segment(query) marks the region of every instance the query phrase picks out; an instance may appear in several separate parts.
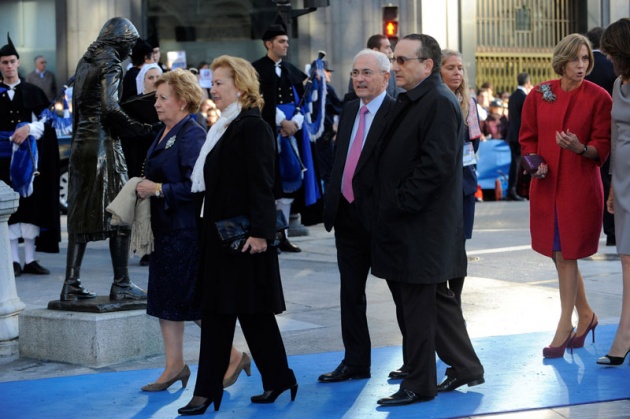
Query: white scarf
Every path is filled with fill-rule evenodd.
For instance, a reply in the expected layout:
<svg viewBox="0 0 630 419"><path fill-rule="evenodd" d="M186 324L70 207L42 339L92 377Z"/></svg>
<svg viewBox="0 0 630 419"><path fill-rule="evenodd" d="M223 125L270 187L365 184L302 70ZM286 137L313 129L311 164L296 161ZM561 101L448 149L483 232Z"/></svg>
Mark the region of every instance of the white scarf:
<svg viewBox="0 0 630 419"><path fill-rule="evenodd" d="M242 105L237 101L228 106L221 114L220 118L217 121L209 130L206 140L203 145L194 167L192 175L192 192L201 192L205 191L205 183L203 170L207 156L225 132L229 124L240 114Z"/></svg>

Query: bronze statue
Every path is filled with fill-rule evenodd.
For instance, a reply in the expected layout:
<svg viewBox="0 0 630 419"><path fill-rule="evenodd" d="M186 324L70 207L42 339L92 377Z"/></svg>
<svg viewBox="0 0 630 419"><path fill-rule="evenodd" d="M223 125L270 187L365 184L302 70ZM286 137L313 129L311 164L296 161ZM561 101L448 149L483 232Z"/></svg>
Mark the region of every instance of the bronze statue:
<svg viewBox="0 0 630 419"><path fill-rule="evenodd" d="M127 181L127 169L121 147L119 136L145 135L150 127L132 119L119 107L123 70L121 62L126 59L139 36L133 24L127 19L115 17L105 23L97 39L89 48L77 65L73 97L73 134L69 167L69 205L67 223L69 239L67 257L66 277L59 300L68 301L95 297L95 294L82 287L80 280L80 269L87 242L108 239L114 275L110 293L110 300L138 300L146 298L146 293L130 281L127 268L130 243L130 228L110 225L111 215L105 210Z"/></svg>

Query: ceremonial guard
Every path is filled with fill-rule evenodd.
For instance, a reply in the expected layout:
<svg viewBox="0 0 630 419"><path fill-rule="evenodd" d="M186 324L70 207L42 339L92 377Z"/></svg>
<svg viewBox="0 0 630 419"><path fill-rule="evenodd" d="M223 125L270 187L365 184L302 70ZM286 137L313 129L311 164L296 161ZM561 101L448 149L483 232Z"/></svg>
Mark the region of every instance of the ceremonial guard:
<svg viewBox="0 0 630 419"><path fill-rule="evenodd" d="M44 92L37 86L21 81L18 74L20 64L19 55L8 34L8 44L0 48L0 71L2 75L0 86L0 179L20 193L19 209L9 218L9 236L12 252L14 272L16 277L24 274L48 275L49 270L41 266L35 258L36 242L37 237L37 250L50 253L58 253L60 236L59 189L59 162L58 141L54 130L38 118L50 103ZM21 266L19 254L19 239L23 239L25 264Z"/></svg>

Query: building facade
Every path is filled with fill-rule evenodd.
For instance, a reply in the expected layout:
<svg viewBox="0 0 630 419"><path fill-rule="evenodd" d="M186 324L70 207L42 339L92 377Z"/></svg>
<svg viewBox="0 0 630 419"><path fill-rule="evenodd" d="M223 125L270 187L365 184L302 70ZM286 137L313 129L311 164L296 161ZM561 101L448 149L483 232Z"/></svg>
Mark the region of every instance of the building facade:
<svg viewBox="0 0 630 419"><path fill-rule="evenodd" d="M383 7L397 7L398 34L426 33L435 37L443 47L462 51L468 71L470 85L492 80L497 90L513 90L517 73L523 69L531 71L535 82L549 77L551 51L559 39L570 32L585 32L591 27L602 26L630 14L629 0L354 0L329 0L329 5L295 19L291 26L293 31L289 60L302 68L317 56L318 51L323 50L332 68L336 70L333 83L339 92L345 92L353 57L364 46L368 36L383 32ZM115 16L129 17L144 38L155 32L159 38L164 62L168 51L186 51L187 66L193 66L222 54L238 55L252 61L266 53L259 38L264 28L274 20L279 5L272 0L4 0L0 4L0 27L9 31L21 55L23 76L32 70L34 56L41 54L47 57L49 69L57 74L59 84L72 75L77 62L97 36L105 20ZM302 9L309 0L292 1L293 10Z"/></svg>

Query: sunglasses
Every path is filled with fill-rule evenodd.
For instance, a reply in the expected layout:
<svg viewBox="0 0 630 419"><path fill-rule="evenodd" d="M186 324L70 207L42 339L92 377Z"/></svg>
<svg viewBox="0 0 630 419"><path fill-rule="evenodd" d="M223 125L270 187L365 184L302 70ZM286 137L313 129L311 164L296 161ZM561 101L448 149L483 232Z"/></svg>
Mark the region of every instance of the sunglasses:
<svg viewBox="0 0 630 419"><path fill-rule="evenodd" d="M403 66L407 61L412 60L418 60L422 62L430 58L426 57L416 57L410 58L404 57L398 56L400 57L395 57L389 60L392 63L396 62L398 65Z"/></svg>

